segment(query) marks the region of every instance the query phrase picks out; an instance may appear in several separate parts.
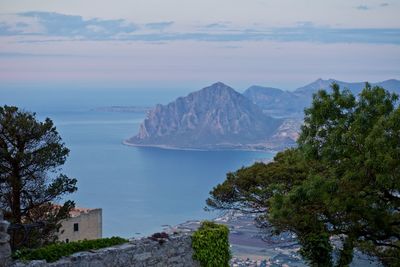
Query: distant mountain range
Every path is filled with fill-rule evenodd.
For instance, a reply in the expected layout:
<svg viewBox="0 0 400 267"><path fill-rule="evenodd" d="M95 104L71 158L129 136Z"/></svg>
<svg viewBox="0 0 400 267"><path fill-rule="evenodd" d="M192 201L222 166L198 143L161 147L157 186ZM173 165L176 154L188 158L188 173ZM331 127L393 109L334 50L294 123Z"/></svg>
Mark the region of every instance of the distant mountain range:
<svg viewBox="0 0 400 267"><path fill-rule="evenodd" d="M310 105L312 99L312 95L320 89L328 89L333 82L338 83L341 88L347 88L357 95L364 87L366 83L348 83L330 79L326 80L319 79L314 82L293 91L286 91L276 88L253 86L247 89L242 95L230 87L220 82L214 84L199 91L191 93L185 97L181 97L166 105L158 105L147 113L147 116L141 125L137 135L125 141L125 144L137 146L151 146L178 149L201 149L210 150L215 149L278 150L295 144L302 121L304 108ZM388 80L371 85L381 86L392 92L400 93L400 80Z"/></svg>
<svg viewBox="0 0 400 267"><path fill-rule="evenodd" d="M302 117L303 115L304 108L310 106L312 99L312 95L321 89L329 90L331 84L335 82L342 88L346 88L350 90L357 96L365 86L365 82L350 83L331 79L325 80L319 79L305 86L299 88L293 91L285 91L280 89L260 86L252 86L245 91L243 95L262 108L267 115L278 117ZM373 86L380 86L392 92L400 94L400 81L398 80L393 79L371 84Z"/></svg>

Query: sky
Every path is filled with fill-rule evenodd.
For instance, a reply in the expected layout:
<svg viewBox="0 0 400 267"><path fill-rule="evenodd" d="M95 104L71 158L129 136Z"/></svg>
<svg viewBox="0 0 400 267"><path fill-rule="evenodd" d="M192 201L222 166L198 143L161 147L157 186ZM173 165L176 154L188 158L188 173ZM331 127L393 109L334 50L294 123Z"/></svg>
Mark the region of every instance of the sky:
<svg viewBox="0 0 400 267"><path fill-rule="evenodd" d="M238 89L244 89L254 84L292 90L319 78L349 81L368 81L375 82L393 78L400 80L400 0L258 0L112 0L0 0L0 88L11 87L47 87L56 88L67 87L94 88L98 87L117 88L200 88L220 80Z"/></svg>

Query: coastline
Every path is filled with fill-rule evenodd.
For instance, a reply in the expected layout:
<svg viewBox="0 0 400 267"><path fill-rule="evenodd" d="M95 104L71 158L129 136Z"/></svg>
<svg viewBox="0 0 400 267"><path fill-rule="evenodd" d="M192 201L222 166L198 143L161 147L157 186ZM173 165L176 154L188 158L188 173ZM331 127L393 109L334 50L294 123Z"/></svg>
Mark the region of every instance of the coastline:
<svg viewBox="0 0 400 267"><path fill-rule="evenodd" d="M121 144L134 147L147 147L163 149L169 150L188 151L239 151L258 152L262 152L275 153L275 154L279 152L279 150L269 149L270 148L260 149L255 148L237 147L233 147L221 148L217 147L209 148L199 148L181 147L168 145L146 144L140 144L129 142L129 140L123 140Z"/></svg>
<svg viewBox="0 0 400 267"><path fill-rule="evenodd" d="M299 248L294 235L290 233L286 233L276 236L268 235L266 231L257 227L255 221L256 215L252 214L246 214L234 211L228 211L210 220L217 223L226 225L230 231L229 235L230 249L232 254L232 258L229 266L285 266L284 264L291 266L302 267L306 266L297 253ZM167 233L180 232L193 232L201 225L201 220L190 220L173 226L167 226L162 229Z"/></svg>

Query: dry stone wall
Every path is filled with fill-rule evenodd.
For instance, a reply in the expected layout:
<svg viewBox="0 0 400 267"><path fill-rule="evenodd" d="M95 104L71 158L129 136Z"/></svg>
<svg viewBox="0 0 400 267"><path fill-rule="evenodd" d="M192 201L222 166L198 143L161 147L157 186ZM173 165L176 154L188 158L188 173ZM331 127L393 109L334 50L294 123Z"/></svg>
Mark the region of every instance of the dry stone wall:
<svg viewBox="0 0 400 267"><path fill-rule="evenodd" d="M145 238L138 240L134 240L125 244L113 247L102 249L95 251L81 252L77 253L53 263L48 263L44 261L19 262L15 262L10 266L15 267L125 267L129 266L142 267L187 267L192 266L197 267L201 266L198 262L192 259L193 254L193 250L191 246L191 235L187 233L172 235L164 242L155 241Z"/></svg>

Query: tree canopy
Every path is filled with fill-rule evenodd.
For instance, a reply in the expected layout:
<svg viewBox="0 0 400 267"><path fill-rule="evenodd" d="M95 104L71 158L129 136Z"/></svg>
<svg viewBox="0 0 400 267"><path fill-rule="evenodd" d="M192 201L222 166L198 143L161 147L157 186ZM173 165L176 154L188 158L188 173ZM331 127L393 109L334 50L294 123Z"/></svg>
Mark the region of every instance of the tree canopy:
<svg viewBox="0 0 400 267"><path fill-rule="evenodd" d="M400 109L397 102L398 97L379 87L371 87L368 83L357 98L348 90L341 90L337 84L332 84L332 92L320 91L314 96L311 107L305 110L305 118L298 141L298 147L281 152L276 155L273 162L267 164L257 163L252 166L227 174L227 179L213 189L207 203L209 207L219 209L232 209L259 213L258 219L262 225L271 225L276 232L289 231L296 233L301 247L300 253L311 266L346 266L352 262L354 249L357 249L369 255L377 257L385 266L400 266ZM339 252L337 257L333 257L333 239L341 240L341 245L336 248Z"/></svg>
<svg viewBox="0 0 400 267"><path fill-rule="evenodd" d="M19 224L46 222L46 231L42 232L40 239L54 239L54 233L60 225L60 220L68 217L70 209L75 206L72 201L67 201L61 205L56 205L63 195L77 191L76 180L68 177L60 172L60 166L64 164L69 153L51 120L47 118L44 122L39 122L33 113L22 111L15 107L5 106L0 108L0 208L4 210L5 216L10 222Z"/></svg>

